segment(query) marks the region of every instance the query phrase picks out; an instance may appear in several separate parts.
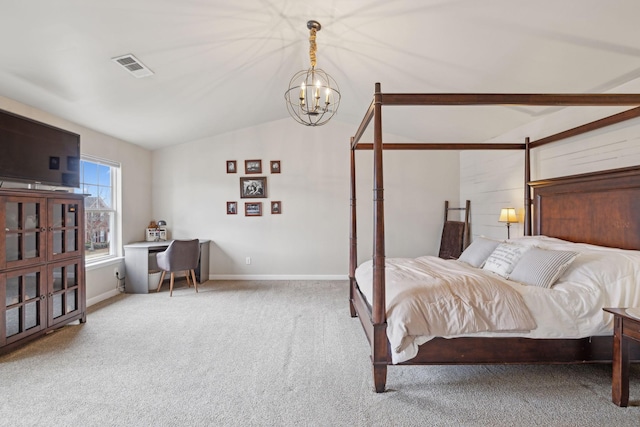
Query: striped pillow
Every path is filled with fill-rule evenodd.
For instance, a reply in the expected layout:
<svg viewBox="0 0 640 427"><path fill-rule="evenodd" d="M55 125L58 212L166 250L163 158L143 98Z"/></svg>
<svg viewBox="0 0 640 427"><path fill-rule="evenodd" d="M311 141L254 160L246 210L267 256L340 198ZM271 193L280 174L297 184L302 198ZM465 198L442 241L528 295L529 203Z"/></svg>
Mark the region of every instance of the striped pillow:
<svg viewBox="0 0 640 427"><path fill-rule="evenodd" d="M549 250L538 248L530 248L520 259L509 276L510 280L516 281L526 285L550 288L574 260L578 256L578 252Z"/></svg>

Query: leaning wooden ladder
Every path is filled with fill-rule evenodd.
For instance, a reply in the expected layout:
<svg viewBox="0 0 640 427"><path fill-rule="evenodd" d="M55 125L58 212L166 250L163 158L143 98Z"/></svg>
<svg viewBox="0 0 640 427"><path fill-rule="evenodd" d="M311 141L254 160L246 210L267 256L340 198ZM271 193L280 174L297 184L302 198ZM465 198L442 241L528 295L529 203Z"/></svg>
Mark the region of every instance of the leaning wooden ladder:
<svg viewBox="0 0 640 427"><path fill-rule="evenodd" d="M470 229L469 225L470 209L470 201L467 200L464 208L453 208L449 207L449 201L445 201L444 216L444 222L439 253L439 257L445 259L457 259L465 248L468 246L470 238ZM464 211L464 221L449 221L448 216L450 210L459 211Z"/></svg>

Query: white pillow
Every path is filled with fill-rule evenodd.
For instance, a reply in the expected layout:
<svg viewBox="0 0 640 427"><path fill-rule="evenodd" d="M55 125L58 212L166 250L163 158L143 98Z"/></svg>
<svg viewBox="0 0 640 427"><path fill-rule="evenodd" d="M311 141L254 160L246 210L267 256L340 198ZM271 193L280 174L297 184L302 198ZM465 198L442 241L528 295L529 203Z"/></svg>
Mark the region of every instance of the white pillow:
<svg viewBox="0 0 640 427"><path fill-rule="evenodd" d="M473 241L463 252L458 259L476 268L481 268L488 257L501 242L481 237L476 237Z"/></svg>
<svg viewBox="0 0 640 427"><path fill-rule="evenodd" d="M526 251L530 250L532 248L508 243L500 243L489 256L482 268L485 270L491 271L507 279L518 261Z"/></svg>
<svg viewBox="0 0 640 427"><path fill-rule="evenodd" d="M578 254L577 252L567 251L547 250L539 248L532 248L524 253L509 276L509 279L528 285L546 288L550 288L568 267L574 261Z"/></svg>

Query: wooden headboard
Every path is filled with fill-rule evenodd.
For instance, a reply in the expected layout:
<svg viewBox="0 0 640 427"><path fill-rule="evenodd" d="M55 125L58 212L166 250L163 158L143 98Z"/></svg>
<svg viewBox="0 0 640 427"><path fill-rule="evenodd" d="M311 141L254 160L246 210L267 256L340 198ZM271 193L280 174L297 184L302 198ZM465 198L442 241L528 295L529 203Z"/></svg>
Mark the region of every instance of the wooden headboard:
<svg viewBox="0 0 640 427"><path fill-rule="evenodd" d="M632 167L530 182L529 184L533 190L533 234L555 237L565 240L618 248L640 250L640 166Z"/></svg>

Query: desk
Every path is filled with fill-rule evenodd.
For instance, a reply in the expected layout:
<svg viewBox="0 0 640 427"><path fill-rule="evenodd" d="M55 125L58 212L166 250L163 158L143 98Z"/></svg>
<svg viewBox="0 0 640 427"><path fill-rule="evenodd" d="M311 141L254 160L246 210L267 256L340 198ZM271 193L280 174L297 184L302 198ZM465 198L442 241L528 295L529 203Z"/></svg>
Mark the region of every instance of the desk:
<svg viewBox="0 0 640 427"><path fill-rule="evenodd" d="M148 283L150 270L157 270L157 266L155 258L155 253L164 251L172 241L153 241L151 242L138 242L124 245L125 269L125 289L127 293L149 293L149 287ZM197 283L202 283L208 279L209 273L209 246L210 240L199 240L200 244L200 253L198 265L195 271Z"/></svg>
<svg viewBox="0 0 640 427"><path fill-rule="evenodd" d="M613 361L612 362L612 401L617 405L623 407L628 406L629 396L629 342L627 338L640 342L640 318L636 317L630 315L625 308L604 308L603 310L614 315ZM640 311L636 307L636 313Z"/></svg>

